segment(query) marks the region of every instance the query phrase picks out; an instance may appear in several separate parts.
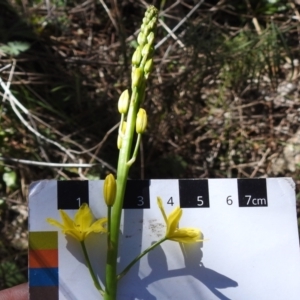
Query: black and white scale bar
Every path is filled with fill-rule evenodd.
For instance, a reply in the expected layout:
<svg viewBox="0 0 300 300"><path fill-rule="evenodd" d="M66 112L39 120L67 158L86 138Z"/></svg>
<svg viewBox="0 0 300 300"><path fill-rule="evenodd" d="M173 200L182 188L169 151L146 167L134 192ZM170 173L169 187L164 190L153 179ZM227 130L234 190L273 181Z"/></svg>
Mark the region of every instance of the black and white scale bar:
<svg viewBox="0 0 300 300"><path fill-rule="evenodd" d="M213 179L173 179L178 182L178 189L176 192L179 192L180 208L210 208L209 185L209 180L215 180ZM81 204L85 203L89 204L89 181L57 181L57 209L77 209ZM267 207L268 205L267 189L266 178L260 178L258 179L236 179L237 185L239 207ZM123 209L150 209L150 198L151 180L128 180L125 195ZM161 187L162 191L165 188L164 184L164 180L160 180ZM170 191L171 195L175 191Z"/></svg>
<svg viewBox="0 0 300 300"><path fill-rule="evenodd" d="M257 179L239 179L237 180L238 184L238 190L239 206L242 207L267 207L268 205L267 190L266 179L264 178L261 178Z"/></svg>

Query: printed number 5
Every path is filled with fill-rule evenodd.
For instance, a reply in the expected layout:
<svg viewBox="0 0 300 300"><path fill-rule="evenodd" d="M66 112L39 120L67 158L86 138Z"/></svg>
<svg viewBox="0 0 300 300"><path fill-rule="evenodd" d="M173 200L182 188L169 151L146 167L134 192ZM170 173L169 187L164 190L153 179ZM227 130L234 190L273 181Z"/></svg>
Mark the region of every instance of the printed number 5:
<svg viewBox="0 0 300 300"><path fill-rule="evenodd" d="M203 206L204 202L202 198L202 196L197 196L197 202L200 202L196 205L200 206Z"/></svg>
<svg viewBox="0 0 300 300"><path fill-rule="evenodd" d="M138 197L138 201L137 205L139 206L143 206L144 205L144 201L142 196L138 196L137 199Z"/></svg>

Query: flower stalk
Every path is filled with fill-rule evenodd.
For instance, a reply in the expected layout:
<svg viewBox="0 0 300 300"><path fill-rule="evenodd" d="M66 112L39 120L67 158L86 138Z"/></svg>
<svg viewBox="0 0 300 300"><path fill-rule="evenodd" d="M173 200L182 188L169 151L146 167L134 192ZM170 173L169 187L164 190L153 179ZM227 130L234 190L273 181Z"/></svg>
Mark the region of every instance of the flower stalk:
<svg viewBox="0 0 300 300"><path fill-rule="evenodd" d="M84 241L81 241L80 243L84 254L85 260L87 264L90 274L94 283L94 285L98 291L99 291L102 296L104 295L104 291L97 277L94 272L91 264L90 261L86 248Z"/></svg>
<svg viewBox="0 0 300 300"><path fill-rule="evenodd" d="M133 56L132 61L133 66L132 75L132 80L130 100L127 114L121 115L122 124L126 116L126 129L124 133L121 126L122 138L122 142L117 144L120 150L119 155L117 173L117 188L115 202L111 212L110 225L110 231L108 235L108 244L106 268L106 288L104 298L106 300L115 300L117 295L117 264L119 240L119 234L122 209L129 169L133 162L131 157L133 141L135 134L137 115L144 98L145 90L145 81L146 81L144 68L147 61L153 53L153 46L154 38L149 38L150 44L147 40L148 34L154 35L158 14L156 7L150 6L146 12L138 39L139 45ZM136 150L140 142L140 136L137 139ZM137 151L133 151L135 156Z"/></svg>
<svg viewBox="0 0 300 300"><path fill-rule="evenodd" d="M141 26L141 30L137 38L138 46L133 55L132 59L131 90L125 90L121 95L118 102L118 110L121 116L120 124L118 133L117 144L119 151L117 174L116 180L112 173L106 176L103 187L103 194L104 200L107 206L107 218L103 218L95 221L91 211L86 203L82 204L76 213L73 221L62 209L60 212L62 223L50 218L46 219L50 224L58 227L67 235L71 236L80 242L86 263L95 286L102 296L104 300L117 300L118 281L125 276L134 264L156 247L167 240L183 243L191 243L204 241L201 231L195 228L179 228L179 224L182 214L182 209L177 207L167 216L165 212L162 199L158 196L157 203L166 224L166 232L164 237L150 246L130 262L119 275L117 272L117 267L119 240L120 223L128 175L131 165L135 162L138 152L142 135L144 134L148 123L146 110L141 107L145 97L146 82L153 68L153 59L155 31L158 15L156 7L150 6L147 10ZM105 284L105 288L103 288L92 267L85 244L85 239L91 233L107 233L107 250ZM103 226L107 222L107 229ZM135 147L134 140L136 136Z"/></svg>

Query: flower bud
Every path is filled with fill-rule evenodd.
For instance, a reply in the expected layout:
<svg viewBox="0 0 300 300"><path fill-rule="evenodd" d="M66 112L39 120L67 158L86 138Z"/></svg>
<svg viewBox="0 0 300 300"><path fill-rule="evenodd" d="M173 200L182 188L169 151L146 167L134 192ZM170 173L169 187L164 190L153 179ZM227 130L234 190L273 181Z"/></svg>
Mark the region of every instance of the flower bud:
<svg viewBox="0 0 300 300"><path fill-rule="evenodd" d="M143 45L145 44L147 40L146 41L146 37L142 31L141 31L138 36L137 39L137 41L139 45Z"/></svg>
<svg viewBox="0 0 300 300"><path fill-rule="evenodd" d="M149 27L151 31L155 29L156 25L156 19L152 19L148 24L147 26Z"/></svg>
<svg viewBox="0 0 300 300"><path fill-rule="evenodd" d="M147 114L145 110L141 108L140 107L138 114L137 113L136 126L136 131L139 135L140 134L144 133L145 130L147 125Z"/></svg>
<svg viewBox="0 0 300 300"><path fill-rule="evenodd" d="M157 10L154 6L150 6L145 13L145 17L150 20L150 19L157 18L157 14L158 12Z"/></svg>
<svg viewBox="0 0 300 300"><path fill-rule="evenodd" d="M108 175L107 175L104 182L103 191L104 200L105 200L107 206L113 206L113 205L115 201L117 185L116 187L116 181L113 175L114 174L110 174Z"/></svg>
<svg viewBox="0 0 300 300"><path fill-rule="evenodd" d="M122 138L119 133L117 140L117 148L120 150L122 146Z"/></svg>
<svg viewBox="0 0 300 300"><path fill-rule="evenodd" d="M152 71L153 67L153 59L151 58L152 59L148 59L145 64L144 69L145 74L148 74Z"/></svg>
<svg viewBox="0 0 300 300"><path fill-rule="evenodd" d="M154 41L155 36L154 33L155 32L150 32L147 37L147 40L148 44L152 45Z"/></svg>
<svg viewBox="0 0 300 300"><path fill-rule="evenodd" d="M119 150L121 149L122 145L122 135L124 135L126 130L126 126L127 124L125 120L122 124L121 133L119 132L117 140L117 146Z"/></svg>
<svg viewBox="0 0 300 300"><path fill-rule="evenodd" d="M134 66L138 66L140 64L142 56L141 53L141 48L142 47L138 46L134 53L132 57L132 63Z"/></svg>
<svg viewBox="0 0 300 300"><path fill-rule="evenodd" d="M143 47L142 52L142 56L146 56L147 57L151 56L152 52L153 52L153 48L151 44L147 44Z"/></svg>
<svg viewBox="0 0 300 300"><path fill-rule="evenodd" d="M135 68L132 72L132 86L134 87L138 87L140 84L143 78L143 72L141 68Z"/></svg>
<svg viewBox="0 0 300 300"><path fill-rule="evenodd" d="M118 110L120 114L126 114L128 110L130 97L128 89L127 89L123 91L119 99L118 104Z"/></svg>

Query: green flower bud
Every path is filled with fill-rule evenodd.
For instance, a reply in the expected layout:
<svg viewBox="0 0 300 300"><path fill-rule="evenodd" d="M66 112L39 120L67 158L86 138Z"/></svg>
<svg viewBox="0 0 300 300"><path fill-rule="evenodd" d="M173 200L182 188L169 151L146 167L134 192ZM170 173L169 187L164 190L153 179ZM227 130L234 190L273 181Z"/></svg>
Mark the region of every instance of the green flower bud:
<svg viewBox="0 0 300 300"><path fill-rule="evenodd" d="M158 10L153 6L149 6L145 13L145 17L149 19L157 18Z"/></svg>
<svg viewBox="0 0 300 300"><path fill-rule="evenodd" d="M137 41L139 45L143 45L147 42L146 37L142 31L141 31L138 36L137 39Z"/></svg>
<svg viewBox="0 0 300 300"><path fill-rule="evenodd" d="M132 63L134 66L138 66L140 64L142 56L141 52L141 48L142 47L138 46L134 53L132 57Z"/></svg>
<svg viewBox="0 0 300 300"><path fill-rule="evenodd" d="M122 138L119 134L117 140L117 148L120 150L122 146Z"/></svg>
<svg viewBox="0 0 300 300"><path fill-rule="evenodd" d="M143 72L141 68L135 68L132 72L132 86L134 87L138 87L140 84L143 78Z"/></svg>
<svg viewBox="0 0 300 300"><path fill-rule="evenodd" d="M119 150L121 149L122 145L122 136L120 135L123 134L124 135L126 130L126 126L127 124L125 120L122 124L121 133L121 134L119 132L117 140L117 146Z"/></svg>
<svg viewBox="0 0 300 300"><path fill-rule="evenodd" d="M144 69L145 74L148 74L152 71L153 67L153 59L151 58L147 60L145 64Z"/></svg>
<svg viewBox="0 0 300 300"><path fill-rule="evenodd" d="M124 90L119 98L118 105L118 110L120 114L126 114L128 110L129 105L130 97L128 89L127 89L125 90Z"/></svg>
<svg viewBox="0 0 300 300"><path fill-rule="evenodd" d="M154 33L155 32L150 32L147 37L147 40L148 44L152 45L154 41L155 36Z"/></svg>
<svg viewBox="0 0 300 300"><path fill-rule="evenodd" d="M143 33L146 38L151 31L151 28L147 25L145 25L143 29Z"/></svg>
<svg viewBox="0 0 300 300"><path fill-rule="evenodd" d="M107 175L104 182L103 191L104 200L105 200L107 206L113 206L113 205L115 201L117 185L116 187L116 181L113 175L114 174L110 174L108 175Z"/></svg>
<svg viewBox="0 0 300 300"><path fill-rule="evenodd" d="M151 31L155 29L156 25L156 19L152 19L148 24L147 26L149 27Z"/></svg>
<svg viewBox="0 0 300 300"><path fill-rule="evenodd" d="M147 57L151 56L153 52L153 48L151 44L147 44L143 47L142 52L142 56L146 56Z"/></svg>
<svg viewBox="0 0 300 300"><path fill-rule="evenodd" d="M136 132L139 134L143 134L146 128L147 124L147 114L145 110L141 108L140 107L138 114L137 113L136 126Z"/></svg>

